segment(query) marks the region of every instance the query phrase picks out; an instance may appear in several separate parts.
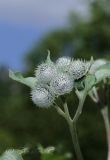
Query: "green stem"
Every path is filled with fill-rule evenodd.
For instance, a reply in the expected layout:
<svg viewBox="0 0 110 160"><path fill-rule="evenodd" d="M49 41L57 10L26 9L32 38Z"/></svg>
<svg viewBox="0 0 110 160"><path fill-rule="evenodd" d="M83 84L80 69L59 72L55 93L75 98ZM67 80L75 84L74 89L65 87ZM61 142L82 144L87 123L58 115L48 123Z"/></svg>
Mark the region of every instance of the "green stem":
<svg viewBox="0 0 110 160"><path fill-rule="evenodd" d="M88 94L95 103L98 103L99 101L99 97L96 87L94 86L90 91Z"/></svg>
<svg viewBox="0 0 110 160"><path fill-rule="evenodd" d="M76 123L79 118L79 117L82 112L83 107L87 94L85 91L79 92L77 89L76 93L79 99L79 104L75 115L73 119L71 118L68 108L66 101L64 104L64 112L60 107L56 106L54 107L56 108L58 113L65 118L69 126L69 129L71 134L72 140L76 155L77 159L78 160L83 160L82 154L80 149L80 145L79 145L77 133L76 128Z"/></svg>
<svg viewBox="0 0 110 160"><path fill-rule="evenodd" d="M59 114L63 117L65 118L65 114L61 108L56 104L54 106Z"/></svg>
<svg viewBox="0 0 110 160"><path fill-rule="evenodd" d="M74 147L77 159L78 160L83 160L83 157L81 152L79 143L77 134L76 125L74 124L73 126L73 123L70 123L69 126L70 131L72 139L72 140Z"/></svg>
<svg viewBox="0 0 110 160"><path fill-rule="evenodd" d="M85 92L80 96L78 92L77 91L77 95L79 99L79 104L77 110L73 119L73 123L76 123L78 120L80 115L81 115L83 107L87 94Z"/></svg>
<svg viewBox="0 0 110 160"><path fill-rule="evenodd" d="M109 119L108 108L106 105L102 110L101 108L101 113L104 120L105 127L106 131L107 138L108 148L108 156L107 160L110 160L110 124Z"/></svg>
<svg viewBox="0 0 110 160"><path fill-rule="evenodd" d="M64 104L65 115L65 119L66 119L69 126L69 129L71 134L72 140L76 155L77 159L78 160L83 160L82 154L80 148L80 146L78 140L76 128L76 124L74 123L73 122L73 121L70 116L68 108L67 103Z"/></svg>

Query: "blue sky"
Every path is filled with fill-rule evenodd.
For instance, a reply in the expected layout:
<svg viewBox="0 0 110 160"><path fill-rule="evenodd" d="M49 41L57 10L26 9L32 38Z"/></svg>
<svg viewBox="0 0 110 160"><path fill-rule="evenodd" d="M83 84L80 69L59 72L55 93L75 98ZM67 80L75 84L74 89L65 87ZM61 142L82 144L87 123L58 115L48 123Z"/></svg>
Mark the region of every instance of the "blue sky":
<svg viewBox="0 0 110 160"><path fill-rule="evenodd" d="M23 59L25 55L39 40L44 34L54 29L65 26L67 23L68 15L70 11L78 12L81 16L85 16L87 13L87 9L88 3L84 0L31 0L0 0L0 65L6 65L10 68L16 70L21 70L25 67Z"/></svg>
<svg viewBox="0 0 110 160"><path fill-rule="evenodd" d="M6 24L0 24L0 58L0 65L6 65L10 68L15 69L21 69L25 67L23 60L23 58L24 54L30 50L34 43L37 42L43 33L42 32L38 32L38 30L29 28L20 28L12 25Z"/></svg>

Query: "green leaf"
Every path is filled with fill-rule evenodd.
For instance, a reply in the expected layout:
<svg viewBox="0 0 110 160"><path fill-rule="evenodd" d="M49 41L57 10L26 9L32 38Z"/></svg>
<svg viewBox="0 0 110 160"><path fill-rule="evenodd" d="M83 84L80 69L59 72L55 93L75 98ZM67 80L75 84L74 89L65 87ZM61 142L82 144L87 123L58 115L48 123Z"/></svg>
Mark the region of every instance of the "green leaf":
<svg viewBox="0 0 110 160"><path fill-rule="evenodd" d="M23 160L22 155L21 157L21 153L20 155L16 150L9 150L5 151L5 152L0 158L0 160Z"/></svg>
<svg viewBox="0 0 110 160"><path fill-rule="evenodd" d="M38 148L39 152L42 154L50 154L54 152L55 151L55 147L51 146L46 148L42 148L44 147L40 144L39 143Z"/></svg>
<svg viewBox="0 0 110 160"><path fill-rule="evenodd" d="M76 92L76 93L79 98L80 99L84 99L84 95L85 96L89 93L87 92L91 92L89 91L94 87L96 83L96 79L94 75L87 75L86 77L82 82L83 88L80 90L79 91L77 87ZM80 81L80 83L81 83L81 82Z"/></svg>
<svg viewBox="0 0 110 160"><path fill-rule="evenodd" d="M106 64L101 66L95 73L96 78L97 82L98 83L103 80L110 77L110 63L108 63Z"/></svg>
<svg viewBox="0 0 110 160"><path fill-rule="evenodd" d="M47 64L53 64L53 62L51 60L50 56L50 52L51 51L47 50L48 53L46 61Z"/></svg>
<svg viewBox="0 0 110 160"><path fill-rule="evenodd" d="M91 89L96 83L96 77L93 75L88 75L85 79L84 84L85 82L85 89L87 92L91 90Z"/></svg>
<svg viewBox="0 0 110 160"><path fill-rule="evenodd" d="M55 151L55 147L52 146L45 148L41 145L39 143L38 148L38 149L41 155L41 160L67 160L72 158L72 157L71 153L66 153L63 155L61 155L56 152Z"/></svg>
<svg viewBox="0 0 110 160"><path fill-rule="evenodd" d="M94 86L89 92L88 94L92 100L96 103L98 103L99 99L98 92L97 93L97 88Z"/></svg>
<svg viewBox="0 0 110 160"><path fill-rule="evenodd" d="M51 62L50 55L50 51L48 49L48 53L46 61L49 62Z"/></svg>
<svg viewBox="0 0 110 160"><path fill-rule="evenodd" d="M24 78L21 74L20 72L14 72L10 70L9 73L9 77L14 80L24 84L31 88L34 88L36 86L37 80L36 78L32 77Z"/></svg>
<svg viewBox="0 0 110 160"><path fill-rule="evenodd" d="M81 99L83 99L84 95L88 94L89 91L94 87L96 83L96 79L94 75L87 75L83 80L78 82L78 84L77 82L75 88L76 86L76 92L77 96Z"/></svg>

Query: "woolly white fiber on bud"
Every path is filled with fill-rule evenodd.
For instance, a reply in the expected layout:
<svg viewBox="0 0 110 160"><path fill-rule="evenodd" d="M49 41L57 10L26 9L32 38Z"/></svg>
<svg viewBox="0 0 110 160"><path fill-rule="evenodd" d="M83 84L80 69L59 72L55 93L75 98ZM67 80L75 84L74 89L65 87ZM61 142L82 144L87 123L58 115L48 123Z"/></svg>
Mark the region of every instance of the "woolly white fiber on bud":
<svg viewBox="0 0 110 160"><path fill-rule="evenodd" d="M72 91L74 83L73 79L67 74L65 73L58 73L56 77L51 81L50 86L50 87L55 94L58 95L63 95L67 93L70 93Z"/></svg>
<svg viewBox="0 0 110 160"><path fill-rule="evenodd" d="M87 63L81 60L73 60L70 67L69 72L71 76L72 76L74 80L77 80L81 78L86 75L86 74L88 70L88 65L86 64Z"/></svg>
<svg viewBox="0 0 110 160"><path fill-rule="evenodd" d="M54 102L54 98L53 94L51 94L49 90L40 86L38 87L37 87L34 89L33 89L31 93L32 97L32 101L38 106L44 108L42 107L46 108L50 107L53 103Z"/></svg>
<svg viewBox="0 0 110 160"><path fill-rule="evenodd" d="M62 58L58 58L57 62L56 60L56 65L57 69L58 69L65 72L69 70L70 65L71 61L71 58L69 57L60 57Z"/></svg>
<svg viewBox="0 0 110 160"><path fill-rule="evenodd" d="M36 76L38 81L44 83L49 83L54 76L55 76L57 71L56 72L56 68L54 64L55 63L44 63L40 65L39 65L35 73Z"/></svg>
<svg viewBox="0 0 110 160"><path fill-rule="evenodd" d="M101 67L103 65L107 63L108 62L104 59L97 59L99 60L95 60L91 67L89 71L89 73L94 74L96 72L94 71L98 71L96 70Z"/></svg>

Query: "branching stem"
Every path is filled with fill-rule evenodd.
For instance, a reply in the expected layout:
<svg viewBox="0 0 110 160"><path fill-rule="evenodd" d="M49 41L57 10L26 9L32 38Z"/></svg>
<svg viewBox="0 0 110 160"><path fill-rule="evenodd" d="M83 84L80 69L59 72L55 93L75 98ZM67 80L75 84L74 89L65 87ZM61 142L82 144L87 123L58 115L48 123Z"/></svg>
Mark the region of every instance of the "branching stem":
<svg viewBox="0 0 110 160"><path fill-rule="evenodd" d="M67 104L66 102L64 105L65 115L65 117L67 121L71 135L73 144L75 151L77 159L78 160L83 160L82 154L80 148L80 146L78 140L76 128L76 125L71 118L71 116L70 116Z"/></svg>
<svg viewBox="0 0 110 160"><path fill-rule="evenodd" d="M87 95L84 91L83 95L78 97L79 99L79 104L77 110L73 119L73 123L76 123L79 118L79 117L82 112L83 106Z"/></svg>
<svg viewBox="0 0 110 160"><path fill-rule="evenodd" d="M108 110L108 106L105 106L102 110L101 108L101 113L104 120L105 127L106 131L107 138L108 148L108 155L107 160L110 160L110 126L109 117Z"/></svg>
<svg viewBox="0 0 110 160"><path fill-rule="evenodd" d="M59 106L55 106L55 109L56 107L58 113L65 118L68 124L72 139L73 144L75 151L77 159L78 160L83 160L82 153L81 154L80 146L78 140L77 132L76 127L76 123L79 118L80 115L82 111L83 106L86 96L86 94L82 94L84 95L80 97L79 95L78 99L79 97L79 104L75 115L73 119L71 118L68 108L66 101L64 104L64 112Z"/></svg>

